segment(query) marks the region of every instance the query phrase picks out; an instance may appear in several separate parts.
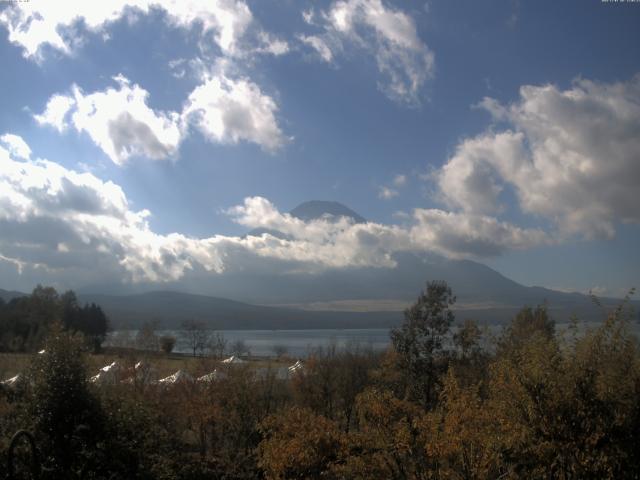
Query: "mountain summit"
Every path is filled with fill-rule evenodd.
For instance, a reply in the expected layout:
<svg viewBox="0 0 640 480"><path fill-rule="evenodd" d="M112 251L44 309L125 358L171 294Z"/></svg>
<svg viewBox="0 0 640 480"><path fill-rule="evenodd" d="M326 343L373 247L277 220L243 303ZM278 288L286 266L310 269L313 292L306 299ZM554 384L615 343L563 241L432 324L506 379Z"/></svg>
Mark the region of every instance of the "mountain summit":
<svg viewBox="0 0 640 480"><path fill-rule="evenodd" d="M327 201L313 200L302 203L289 212L291 215L304 221L309 221L319 219L327 216L340 217L346 217L351 219L356 223L366 223L366 220L361 216L341 203L333 201Z"/></svg>
<svg viewBox="0 0 640 480"><path fill-rule="evenodd" d="M346 206L338 202L330 201L312 200L300 204L289 212L290 215L306 222L320 219L330 217L336 218L343 217L350 219L355 223L366 223L366 219L361 216ZM249 236L259 236L266 233L281 239L290 239L289 236L277 230L262 227L250 230L247 234Z"/></svg>

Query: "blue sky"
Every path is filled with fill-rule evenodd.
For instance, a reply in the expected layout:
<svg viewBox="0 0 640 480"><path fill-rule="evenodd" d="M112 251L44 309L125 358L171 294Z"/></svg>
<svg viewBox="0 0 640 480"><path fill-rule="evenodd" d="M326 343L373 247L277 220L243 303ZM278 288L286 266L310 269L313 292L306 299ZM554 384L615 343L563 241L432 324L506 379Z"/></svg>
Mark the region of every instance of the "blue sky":
<svg viewBox="0 0 640 480"><path fill-rule="evenodd" d="M143 0L106 2L98 11L87 2L68 2L56 9L41 0L0 5L0 86L0 135L4 133L4 178L0 177L0 282L5 289L47 281L77 288L99 274L130 282L176 280L201 267L213 275L249 267L248 256L286 272L293 261L298 269L350 268L364 264L393 269L389 255L402 250L432 251L452 258L474 258L525 284L617 295L639 283L640 195L640 4L585 1L404 2L353 0L328 2L227 0L180 2ZM369 219L371 226L299 224L285 212L309 199L337 200ZM268 238L250 245L240 237L250 228L261 226L285 229L294 240L285 244ZM19 156L20 141L28 144L31 154ZM67 107L54 109L56 95Z"/></svg>

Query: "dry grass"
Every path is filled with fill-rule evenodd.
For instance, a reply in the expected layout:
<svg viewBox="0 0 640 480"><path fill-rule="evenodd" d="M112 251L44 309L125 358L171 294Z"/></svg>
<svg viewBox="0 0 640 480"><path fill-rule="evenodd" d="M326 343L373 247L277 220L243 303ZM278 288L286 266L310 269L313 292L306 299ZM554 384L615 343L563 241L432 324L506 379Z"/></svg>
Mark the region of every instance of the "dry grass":
<svg viewBox="0 0 640 480"><path fill-rule="evenodd" d="M161 378L172 374L181 369L196 377L211 372L220 365L220 360L207 357L195 357L179 354L173 354L167 355L158 353L124 349L108 349L103 354L87 355L88 370L90 375L96 374L100 368L113 362L117 361L125 366L132 366L140 360L145 360L154 366ZM38 354L24 353L0 353L0 380L5 380L27 369L33 356ZM251 358L248 363L249 368L273 368L290 366L295 360L281 359L283 360L256 358Z"/></svg>

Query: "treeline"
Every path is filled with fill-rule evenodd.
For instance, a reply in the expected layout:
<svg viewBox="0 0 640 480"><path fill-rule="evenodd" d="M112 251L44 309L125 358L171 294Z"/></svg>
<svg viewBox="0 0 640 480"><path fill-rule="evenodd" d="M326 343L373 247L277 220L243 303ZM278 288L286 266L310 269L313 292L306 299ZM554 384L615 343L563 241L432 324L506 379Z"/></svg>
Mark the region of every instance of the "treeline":
<svg viewBox="0 0 640 480"><path fill-rule="evenodd" d="M93 350L97 351L104 340L108 329L108 320L101 307L93 303L80 305L75 293L71 290L60 294L52 287L45 287L38 285L30 295L14 298L7 302L0 298L0 352L32 352L40 350L43 346L45 339L54 323L59 322L66 331L82 333Z"/></svg>
<svg viewBox="0 0 640 480"><path fill-rule="evenodd" d="M455 326L451 309L456 299L445 283L429 283L417 302L405 312L405 324L392 332L392 347L383 354L358 346L344 352L332 348L317 350L289 381L278 380L275 375L259 375L248 365L229 366L217 380L206 384L184 383L169 388L137 382L95 388L87 382L88 373L82 359L82 341L55 329L43 355L38 355L22 391L7 393L0 401L2 440L19 427L34 431L51 478L82 478L139 479L523 479L619 479L640 477L640 354L625 304L608 314L599 328L582 332L578 322L565 332L558 332L545 307L524 308L496 338L491 338L471 320ZM201 371L210 371L215 364L202 357Z"/></svg>

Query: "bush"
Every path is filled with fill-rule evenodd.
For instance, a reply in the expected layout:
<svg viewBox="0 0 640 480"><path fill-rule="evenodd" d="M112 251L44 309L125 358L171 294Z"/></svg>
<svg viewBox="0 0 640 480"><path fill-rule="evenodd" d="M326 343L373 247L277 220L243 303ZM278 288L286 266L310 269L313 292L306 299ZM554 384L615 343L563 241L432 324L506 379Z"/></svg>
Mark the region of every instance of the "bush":
<svg viewBox="0 0 640 480"><path fill-rule="evenodd" d="M166 336L161 336L159 340L161 350L166 354L170 354L173 350L177 341L177 340L174 336L164 335Z"/></svg>

